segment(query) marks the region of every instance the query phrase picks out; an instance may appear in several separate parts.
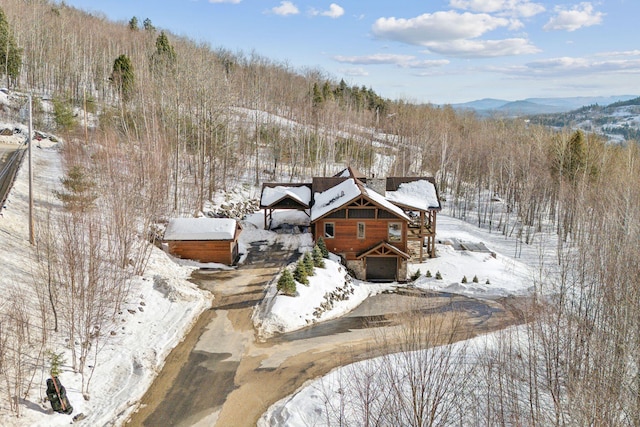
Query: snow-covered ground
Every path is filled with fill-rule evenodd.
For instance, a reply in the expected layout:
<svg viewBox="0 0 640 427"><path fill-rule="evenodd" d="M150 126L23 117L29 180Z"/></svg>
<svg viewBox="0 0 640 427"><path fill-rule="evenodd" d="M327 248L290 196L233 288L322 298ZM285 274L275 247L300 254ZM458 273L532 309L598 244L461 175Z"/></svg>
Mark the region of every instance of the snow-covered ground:
<svg viewBox="0 0 640 427"><path fill-rule="evenodd" d="M0 425L67 425L75 414L84 413L87 417L82 425L101 425L122 422L134 407L162 366L165 356L182 338L199 314L209 306L211 296L200 290L186 279L192 270L199 267L229 268L214 264L203 265L186 261L178 263L154 247L146 274L131 281L132 296L121 316L121 324L99 355L92 381L91 400L85 401L80 392L80 377L65 364L61 378L75 411L71 416L52 413L48 402L43 402L46 372L41 372L23 405L22 418L16 418L7 411L0 413ZM535 278L541 275L540 263L549 257L554 247L552 240L540 239L524 246L498 233L491 233L445 215L438 215L437 258L409 266L410 275L419 269L423 276L409 285L480 297L529 294ZM262 337L305 327L312 323L339 317L352 310L368 297L399 284L372 284L351 279L335 259L331 259L310 278L309 286L298 284L296 298L275 293L275 279L267 291L267 310L256 310L254 321ZM32 249L28 242L27 168L23 165L0 218L0 262L5 273L0 278L0 291L7 292L18 284L33 284ZM49 141L34 151L36 206L48 204L60 209L59 202L52 197L52 191L58 187L62 173L59 155L54 145ZM256 213L243 220L244 229L240 241L244 253L250 244L260 241L266 251L273 243L304 252L311 249L312 241L309 233L277 233L263 229L263 213ZM290 403L282 403L269 410L282 415L282 408L294 405L304 412L317 410L308 391L300 391ZM275 212L273 227L284 223L303 225L309 218L302 212ZM491 252L456 251L453 244L460 242L475 244L483 243ZM438 271L443 279L424 277L428 270L434 277ZM69 351L61 345L50 350ZM242 198L248 195L240 192L235 197ZM254 197L257 189L247 189ZM479 279L476 284L472 280L475 275ZM286 425L305 425L292 422ZM461 283L464 275L468 283ZM300 404L299 398L309 402Z"/></svg>
<svg viewBox="0 0 640 427"><path fill-rule="evenodd" d="M530 295L534 282L547 271L546 265L551 264L556 242L551 236L537 235L532 244L523 246L513 238L506 238L502 234L485 230L460 220L440 214L437 220L437 257L418 264L411 264L409 268L410 274L419 270L422 274L420 278L406 285L483 298L492 298L511 295ZM353 376L360 372L372 372L372 365L381 364L380 360L360 362L339 368L322 377L308 382L295 393L271 406L258 423L259 427L274 426L301 427L306 426L328 426L333 424L327 419L327 408L333 408L347 416L363 408L356 408L363 402L345 401L345 387L353 387ZM452 352L464 345L465 351L463 363L473 371L474 364L479 362L474 356L495 345L500 338L501 331L476 338L461 344L453 344ZM479 252L455 249L453 243L462 243L471 246L482 243L489 251ZM293 298L289 297L288 308L281 311L281 318L290 313L293 318ZM434 277L438 271L443 279L425 277L428 270ZM461 283L464 275L467 279L467 284ZM474 275L478 277L478 283L473 282ZM365 288L368 284L361 283ZM431 351L444 351L440 349Z"/></svg>
<svg viewBox="0 0 640 427"><path fill-rule="evenodd" d="M71 416L53 413L49 402L44 402L48 369L37 370L27 398L20 401L22 415L18 418L8 410L8 403L0 405L0 426L49 426L68 425L77 414L84 413L87 418L79 424L88 426L121 424L152 382L170 351L184 336L200 313L209 307L211 295L200 290L187 280L194 267L178 265L161 250L154 247L145 275L131 280L131 297L118 319L119 323L107 340L105 346L99 353L90 388L90 400L85 400L81 394L81 376L72 371L68 364L63 364L60 377L74 410ZM32 297L35 273L33 248L28 241L28 169L26 160L21 168L0 217L0 293L5 296L16 289ZM60 204L52 195L52 191L59 188L62 171L60 157L54 143L44 140L38 149L34 149L34 196L36 213L47 205L59 210ZM70 361L69 350L64 344L64 334L51 334L46 350L65 353L64 359Z"/></svg>

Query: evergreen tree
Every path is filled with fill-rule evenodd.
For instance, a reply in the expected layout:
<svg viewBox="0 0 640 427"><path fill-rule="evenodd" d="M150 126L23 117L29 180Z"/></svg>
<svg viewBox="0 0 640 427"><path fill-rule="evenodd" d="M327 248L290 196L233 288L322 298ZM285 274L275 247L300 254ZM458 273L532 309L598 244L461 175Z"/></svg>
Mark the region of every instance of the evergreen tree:
<svg viewBox="0 0 640 427"><path fill-rule="evenodd" d="M176 53L173 46L170 43L164 31L162 31L155 41L156 49L151 58L151 63L152 71L161 75L173 73L175 71L176 59Z"/></svg>
<svg viewBox="0 0 640 427"><path fill-rule="evenodd" d="M122 54L114 61L113 68L110 80L114 85L123 102L130 100L133 93L134 85L134 73L133 66L130 59L126 54Z"/></svg>
<svg viewBox="0 0 640 427"><path fill-rule="evenodd" d="M63 202L66 209L73 212L78 212L82 213L87 211L93 207L98 195L95 189L96 183L90 178L86 169L81 166L75 165L70 170L67 176L60 180L65 191L54 191L54 195Z"/></svg>
<svg viewBox="0 0 640 427"><path fill-rule="evenodd" d="M151 21L149 18L145 18L145 19L143 22L143 26L144 30L152 32L156 32L154 31L156 30Z"/></svg>
<svg viewBox="0 0 640 427"><path fill-rule="evenodd" d="M305 253L302 260L308 276L312 276L315 274L314 269L314 262L310 252L305 252Z"/></svg>
<svg viewBox="0 0 640 427"><path fill-rule="evenodd" d="M314 109L315 108L317 108L321 106L324 100L323 97L322 93L317 83L317 82L313 84L312 94L313 98L312 100Z"/></svg>
<svg viewBox="0 0 640 427"><path fill-rule="evenodd" d="M324 100L327 101L333 99L333 93L331 89L330 85L328 81L325 81L322 88L322 95Z"/></svg>
<svg viewBox="0 0 640 427"><path fill-rule="evenodd" d="M301 259L297 264L293 274L294 279L300 283L307 285L309 284L309 282L307 276L307 271L303 261Z"/></svg>
<svg viewBox="0 0 640 427"><path fill-rule="evenodd" d="M316 244L313 249L312 253L313 263L314 261L314 266L319 268L323 268L325 267L324 258L321 251L320 247Z"/></svg>
<svg viewBox="0 0 640 427"><path fill-rule="evenodd" d="M317 240L317 245L319 248L322 254L323 258L327 258L329 257L329 253L325 243L322 237L319 237Z"/></svg>
<svg viewBox="0 0 640 427"><path fill-rule="evenodd" d="M284 293L285 295L294 296L297 290L296 284L293 277L288 269L285 269L279 279L277 283L277 290Z"/></svg>
<svg viewBox="0 0 640 427"><path fill-rule="evenodd" d="M10 30L9 24L6 18L4 11L0 8L0 75L6 76L7 82L7 87L10 87L11 80L15 80L18 78L22 64L22 50L17 45Z"/></svg>
<svg viewBox="0 0 640 427"><path fill-rule="evenodd" d="M75 124L75 117L71 105L67 102L57 97L53 99L54 115L54 120L58 129L64 131L70 130Z"/></svg>
<svg viewBox="0 0 640 427"><path fill-rule="evenodd" d="M138 18L135 16L133 16L129 22L128 25L130 30L137 31L139 28Z"/></svg>

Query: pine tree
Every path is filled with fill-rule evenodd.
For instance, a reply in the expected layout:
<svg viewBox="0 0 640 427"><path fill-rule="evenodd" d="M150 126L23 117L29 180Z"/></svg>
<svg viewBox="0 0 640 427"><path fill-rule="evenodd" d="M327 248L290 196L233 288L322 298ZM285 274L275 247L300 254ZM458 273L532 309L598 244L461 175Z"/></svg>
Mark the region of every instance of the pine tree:
<svg viewBox="0 0 640 427"><path fill-rule="evenodd" d="M315 274L314 269L314 262L310 252L306 252L304 253L302 261L306 270L307 274L307 276L312 276Z"/></svg>
<svg viewBox="0 0 640 427"><path fill-rule="evenodd" d="M309 281L308 281L306 268L303 261L301 259L297 264L293 274L294 279L298 282L307 285L309 284Z"/></svg>
<svg viewBox="0 0 640 427"><path fill-rule="evenodd" d="M6 76L7 82L7 87L10 87L10 83L13 78L14 82L18 78L22 64L22 49L18 48L15 40L12 34L4 12L0 7L0 75Z"/></svg>
<svg viewBox="0 0 640 427"><path fill-rule="evenodd" d="M135 31L137 31L139 28L138 18L135 16L133 16L129 22L128 25L130 30Z"/></svg>
<svg viewBox="0 0 640 427"><path fill-rule="evenodd" d="M55 196L62 201L66 209L73 212L85 212L93 207L94 203L97 198L96 186L95 182L91 180L86 169L81 166L75 165L70 170L67 176L61 179L61 183L65 191L54 191Z"/></svg>
<svg viewBox="0 0 640 427"><path fill-rule="evenodd" d="M316 244L313 249L312 253L313 263L314 261L314 266L320 268L325 268L325 264L323 255L321 250L319 246Z"/></svg>
<svg viewBox="0 0 640 427"><path fill-rule="evenodd" d="M145 18L145 19L143 22L143 26L144 30L152 32L155 32L156 29L152 22L149 18Z"/></svg>
<svg viewBox="0 0 640 427"><path fill-rule="evenodd" d="M317 241L317 246L319 247L322 254L323 258L327 258L329 257L329 253L325 243L322 237L319 237Z"/></svg>
<svg viewBox="0 0 640 427"><path fill-rule="evenodd" d="M57 129L65 131L71 129L75 124L75 117L71 105L67 102L57 97L53 99L54 115L54 120L56 124Z"/></svg>
<svg viewBox="0 0 640 427"><path fill-rule="evenodd" d="M285 295L294 296L297 290L295 281L291 273L288 269L285 269L279 279L277 283L277 290L284 293Z"/></svg>
<svg viewBox="0 0 640 427"><path fill-rule="evenodd" d="M153 72L162 75L175 73L175 69L177 56L173 46L170 44L169 40L164 31L162 31L155 41L156 49L151 58L151 67Z"/></svg>
<svg viewBox="0 0 640 427"><path fill-rule="evenodd" d="M133 93L134 85L134 73L133 66L130 59L126 54L122 54L114 61L113 68L110 80L114 85L123 102L130 100Z"/></svg>

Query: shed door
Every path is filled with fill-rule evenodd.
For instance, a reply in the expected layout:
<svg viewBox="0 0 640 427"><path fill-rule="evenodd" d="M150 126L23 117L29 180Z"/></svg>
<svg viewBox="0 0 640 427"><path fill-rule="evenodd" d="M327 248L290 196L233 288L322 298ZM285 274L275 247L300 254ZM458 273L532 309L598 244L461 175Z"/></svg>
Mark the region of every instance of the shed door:
<svg viewBox="0 0 640 427"><path fill-rule="evenodd" d="M392 281L396 280L397 264L397 257L366 257L366 278L370 281Z"/></svg>

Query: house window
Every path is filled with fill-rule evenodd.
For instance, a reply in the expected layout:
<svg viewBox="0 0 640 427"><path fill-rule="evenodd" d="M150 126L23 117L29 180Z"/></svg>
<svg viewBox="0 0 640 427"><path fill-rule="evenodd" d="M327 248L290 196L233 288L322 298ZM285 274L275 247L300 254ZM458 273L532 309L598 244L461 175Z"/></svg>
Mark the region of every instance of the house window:
<svg viewBox="0 0 640 427"><path fill-rule="evenodd" d="M364 239L365 237L365 223L363 222L358 222L357 225L357 238L360 239Z"/></svg>
<svg viewBox="0 0 640 427"><path fill-rule="evenodd" d="M334 238L335 236L335 224L333 223L324 223L324 237L327 238Z"/></svg>
<svg viewBox="0 0 640 427"><path fill-rule="evenodd" d="M402 240L402 223L396 222L390 222L388 225L388 241L391 242L401 242Z"/></svg>

